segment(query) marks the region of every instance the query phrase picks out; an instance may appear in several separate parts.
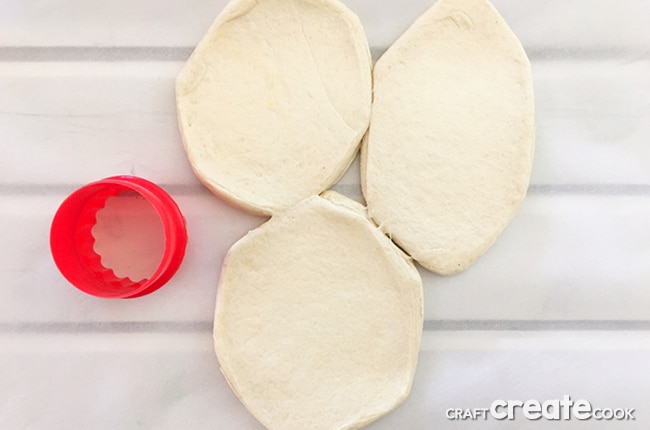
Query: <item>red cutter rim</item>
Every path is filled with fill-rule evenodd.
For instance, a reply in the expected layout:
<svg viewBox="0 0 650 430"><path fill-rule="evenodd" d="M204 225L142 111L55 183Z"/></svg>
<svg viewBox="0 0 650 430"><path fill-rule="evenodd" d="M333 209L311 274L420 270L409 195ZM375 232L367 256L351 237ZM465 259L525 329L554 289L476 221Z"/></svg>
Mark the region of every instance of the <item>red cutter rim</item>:
<svg viewBox="0 0 650 430"><path fill-rule="evenodd" d="M91 295L104 298L136 298L152 293L167 283L179 268L185 255L187 236L185 220L175 201L159 186L145 179L133 176L114 176L88 184L75 191L65 199L55 214L50 231L50 248L55 263L62 275L74 286L80 290ZM107 199L125 190L137 192L153 206L162 223L165 240L165 248L159 266L150 278L137 282L124 278L117 277L112 270L102 266L100 256L93 250L94 240L91 230L96 223L96 213L103 208Z"/></svg>

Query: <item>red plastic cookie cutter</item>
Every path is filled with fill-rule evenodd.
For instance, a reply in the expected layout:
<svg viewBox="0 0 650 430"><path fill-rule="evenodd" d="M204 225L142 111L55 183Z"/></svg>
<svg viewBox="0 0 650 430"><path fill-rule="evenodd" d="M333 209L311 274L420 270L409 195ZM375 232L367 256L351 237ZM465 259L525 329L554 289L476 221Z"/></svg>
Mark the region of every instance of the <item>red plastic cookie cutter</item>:
<svg viewBox="0 0 650 430"><path fill-rule="evenodd" d="M136 298L152 293L164 285L173 276L180 266L185 254L187 235L184 217L174 200L161 188L148 180L133 176L114 176L91 183L80 188L67 197L54 216L50 234L50 246L52 255L56 265L62 274L70 283L83 292L99 297L108 298ZM95 252L92 228L96 223L96 213L103 208L108 198L117 195L124 191L130 191L138 193L152 205L161 220L165 239L164 252L159 266L150 278L135 282L128 278L117 277L111 269L102 266L100 256Z"/></svg>

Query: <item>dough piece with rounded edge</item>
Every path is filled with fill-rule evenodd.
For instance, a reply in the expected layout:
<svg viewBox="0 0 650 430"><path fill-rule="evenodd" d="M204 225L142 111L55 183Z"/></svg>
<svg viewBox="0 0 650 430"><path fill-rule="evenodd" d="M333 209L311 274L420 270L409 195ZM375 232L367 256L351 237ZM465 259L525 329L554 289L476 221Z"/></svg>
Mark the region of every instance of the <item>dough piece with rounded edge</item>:
<svg viewBox="0 0 650 430"><path fill-rule="evenodd" d="M336 0L235 0L226 6L197 47L178 76L176 86L177 108L182 139L190 162L198 178L215 194L251 213L269 215L285 209L312 195L317 195L335 183L352 161L369 123L371 100L371 59L365 34L358 17Z"/></svg>
<svg viewBox="0 0 650 430"><path fill-rule="evenodd" d="M439 274L451 274L466 269L489 248L513 217L524 199L528 187L534 151L534 106L530 64L520 43L493 6L487 0L441 0L411 26L379 60L374 69L374 93L373 110L368 138L362 148L362 185L370 216L391 238L424 267Z"/></svg>
<svg viewBox="0 0 650 430"><path fill-rule="evenodd" d="M234 245L226 256L218 288L214 327L215 350L223 373L233 390L252 414L269 429L289 430L324 429L356 429L379 418L399 405L409 393L415 371L423 323L422 281L411 260L364 216L362 206L343 197L327 193L328 199L317 196L309 198L252 231Z"/></svg>

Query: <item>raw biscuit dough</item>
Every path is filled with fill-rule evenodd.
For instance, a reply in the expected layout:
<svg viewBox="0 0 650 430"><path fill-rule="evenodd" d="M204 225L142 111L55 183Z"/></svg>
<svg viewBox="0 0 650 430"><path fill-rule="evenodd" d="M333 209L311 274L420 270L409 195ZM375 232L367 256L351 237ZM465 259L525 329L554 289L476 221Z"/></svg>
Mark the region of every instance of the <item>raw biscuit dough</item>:
<svg viewBox="0 0 650 430"><path fill-rule="evenodd" d="M330 192L309 198L252 231L232 247L225 260L218 288L214 328L215 349L223 373L234 391L251 413L269 429L287 430L328 429L356 429L379 418L400 404L409 393L415 371L423 323L422 281L411 260L367 219L362 205Z"/></svg>
<svg viewBox="0 0 650 430"><path fill-rule="evenodd" d="M176 93L179 123L183 141L189 160L198 178L215 194L250 212L263 215L272 215L328 188L343 174L353 159L370 118L371 94L371 59L365 34L357 16L336 0L235 0L226 6L197 47L177 78Z"/></svg>
<svg viewBox="0 0 650 430"><path fill-rule="evenodd" d="M534 151L534 106L530 64L520 43L493 6L487 0L441 0L415 22L378 61L374 69L374 100L369 135L362 148L362 185L370 216L391 238L424 267L440 274L451 274L465 269L489 248L516 213L525 196L528 187Z"/></svg>

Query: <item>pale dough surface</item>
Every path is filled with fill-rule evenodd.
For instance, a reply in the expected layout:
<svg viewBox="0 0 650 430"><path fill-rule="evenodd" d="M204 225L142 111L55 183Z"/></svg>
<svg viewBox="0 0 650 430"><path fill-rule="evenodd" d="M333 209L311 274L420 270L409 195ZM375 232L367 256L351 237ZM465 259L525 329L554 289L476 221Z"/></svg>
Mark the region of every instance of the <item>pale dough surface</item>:
<svg viewBox="0 0 650 430"><path fill-rule="evenodd" d="M326 197L311 197L252 231L232 247L225 260L218 288L214 328L215 349L223 373L236 394L253 415L269 429L287 430L328 429L355 429L379 418L400 404L409 393L414 376L422 331L423 317L422 281L412 262L365 217L363 207L339 195L327 193Z"/></svg>
<svg viewBox="0 0 650 430"><path fill-rule="evenodd" d="M312 195L316 195L328 188L343 174L353 159L370 118L371 94L371 59L365 34L357 16L336 0L235 0L228 4L201 41L177 78L176 93L180 130L189 161L200 180L216 194L250 212L267 215L283 210Z"/></svg>
<svg viewBox="0 0 650 430"><path fill-rule="evenodd" d="M515 214L524 198L528 187L534 151L534 106L530 65L522 46L492 5L487 0L441 0L415 22L378 61L374 70L374 100L369 136L362 149L362 185L370 216L391 238L424 267L441 274L451 274L465 269L490 247Z"/></svg>

